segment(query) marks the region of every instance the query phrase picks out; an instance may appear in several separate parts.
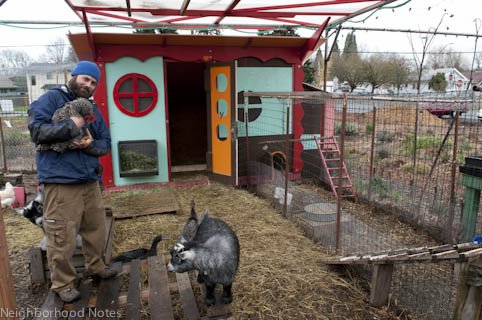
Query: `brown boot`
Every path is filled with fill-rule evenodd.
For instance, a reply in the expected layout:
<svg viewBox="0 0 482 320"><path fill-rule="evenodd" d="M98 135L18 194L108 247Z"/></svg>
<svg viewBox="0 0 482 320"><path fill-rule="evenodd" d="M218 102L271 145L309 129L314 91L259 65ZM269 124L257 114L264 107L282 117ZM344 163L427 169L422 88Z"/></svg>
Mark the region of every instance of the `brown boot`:
<svg viewBox="0 0 482 320"><path fill-rule="evenodd" d="M79 299L81 296L80 292L74 288L70 287L62 289L58 292L57 293L61 300L68 303L72 302Z"/></svg>
<svg viewBox="0 0 482 320"><path fill-rule="evenodd" d="M89 276L104 279L108 279L117 275L117 271L109 267L105 267L103 270L97 273L91 274L89 274Z"/></svg>

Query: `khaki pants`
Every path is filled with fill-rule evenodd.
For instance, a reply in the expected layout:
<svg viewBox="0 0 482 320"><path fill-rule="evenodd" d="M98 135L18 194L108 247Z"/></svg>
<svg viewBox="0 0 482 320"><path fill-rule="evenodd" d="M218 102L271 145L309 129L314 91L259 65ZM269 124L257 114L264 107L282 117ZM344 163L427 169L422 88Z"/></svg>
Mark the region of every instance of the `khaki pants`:
<svg viewBox="0 0 482 320"><path fill-rule="evenodd" d="M63 184L45 184L44 218L43 223L47 241L47 256L51 277L52 284L51 289L56 292L72 286L77 274L72 262L72 258L76 245L76 234L80 234L82 238L82 246L85 262L84 273L96 273L102 271L105 267L102 256L105 240L105 211L102 196L98 182L89 182L89 183L69 185Z"/></svg>

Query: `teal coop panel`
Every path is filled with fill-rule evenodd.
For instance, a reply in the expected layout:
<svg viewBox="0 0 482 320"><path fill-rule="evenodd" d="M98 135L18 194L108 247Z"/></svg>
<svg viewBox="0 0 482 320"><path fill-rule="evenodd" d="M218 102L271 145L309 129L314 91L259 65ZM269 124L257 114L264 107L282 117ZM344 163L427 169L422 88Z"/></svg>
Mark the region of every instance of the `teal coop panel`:
<svg viewBox="0 0 482 320"><path fill-rule="evenodd" d="M112 63L106 63L108 106L110 131L112 139L112 154L114 182L116 186L128 185L142 183L151 183L168 182L168 159L164 89L164 70L162 57L153 57L143 62L126 56Z"/></svg>
<svg viewBox="0 0 482 320"><path fill-rule="evenodd" d="M286 111L289 106L290 113L290 119L292 119L293 112L290 99L266 98L261 98L261 103L253 103L254 101L248 104L248 116L246 120L243 114L244 102L239 100L238 107L238 136L246 136L246 130L244 121L248 121L248 135L252 137L255 136L278 135L286 133ZM238 92L243 91L274 92L288 92L293 90L293 73L291 67L237 67L237 75L236 84ZM292 133L292 121L290 121L288 131Z"/></svg>

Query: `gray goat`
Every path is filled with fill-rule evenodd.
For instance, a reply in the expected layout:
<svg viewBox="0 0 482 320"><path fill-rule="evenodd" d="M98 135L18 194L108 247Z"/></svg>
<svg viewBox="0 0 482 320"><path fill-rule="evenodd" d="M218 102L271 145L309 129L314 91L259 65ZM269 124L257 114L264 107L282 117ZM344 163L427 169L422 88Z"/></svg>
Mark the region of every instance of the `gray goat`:
<svg viewBox="0 0 482 320"><path fill-rule="evenodd" d="M196 214L193 201L191 204L191 215L184 227L180 240L171 251L171 259L168 265L168 271L180 273L195 270L199 271L198 282L204 282L206 286L205 304L209 306L213 305L215 302L214 292L216 284L223 284L223 292L222 299L223 303L228 304L233 301L232 294L232 283L234 279L238 268L240 251L238 238L234 232L227 223L219 219L209 216L206 212L199 222Z"/></svg>

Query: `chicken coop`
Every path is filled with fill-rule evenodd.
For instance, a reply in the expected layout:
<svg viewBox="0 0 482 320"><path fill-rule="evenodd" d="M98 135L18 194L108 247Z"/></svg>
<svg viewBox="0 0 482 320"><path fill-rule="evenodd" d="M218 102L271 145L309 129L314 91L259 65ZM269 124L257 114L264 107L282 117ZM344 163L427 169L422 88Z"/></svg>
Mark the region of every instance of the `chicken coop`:
<svg viewBox="0 0 482 320"><path fill-rule="evenodd" d="M245 184L248 163L239 153L248 152L250 158L262 157L262 148L239 151L246 137L242 129L249 121L251 145L256 145L259 139L277 139L287 135L292 141L290 155L285 155L282 150L270 150L271 154L289 162L290 176L300 176L303 165L303 144L296 140L307 134L305 113L310 114L310 107L299 103L282 110L272 110L263 99L244 99L242 92L303 92L303 63L327 40L321 35L330 26L392 1L346 1L330 4L297 2L282 6L268 5L259 8L245 1L220 1L215 5L207 5L201 1L186 1L181 5L174 2L160 7L145 1L117 1L112 5L98 1L66 0L86 26L86 32L67 35L79 59L95 61L101 69L102 76L95 95L96 100L110 128L112 140L112 153L101 160L104 170L103 182L107 186L122 186L143 183L165 183L171 181L174 172L206 170L212 179L233 185ZM208 25L217 26L234 18L250 22L245 25L251 35L222 35L218 32L192 32L188 34L175 34L163 31L199 28ZM115 33L99 33L91 31L90 24L101 21L107 17L140 28L151 28L151 32ZM263 35L262 31L287 24L312 28L313 34L308 37ZM265 132L256 124L288 120L285 132ZM317 124L319 134L324 120L319 115L311 120ZM212 22L203 22L197 19L203 17ZM288 16L299 20L285 20ZM185 20L189 25L178 24Z"/></svg>

